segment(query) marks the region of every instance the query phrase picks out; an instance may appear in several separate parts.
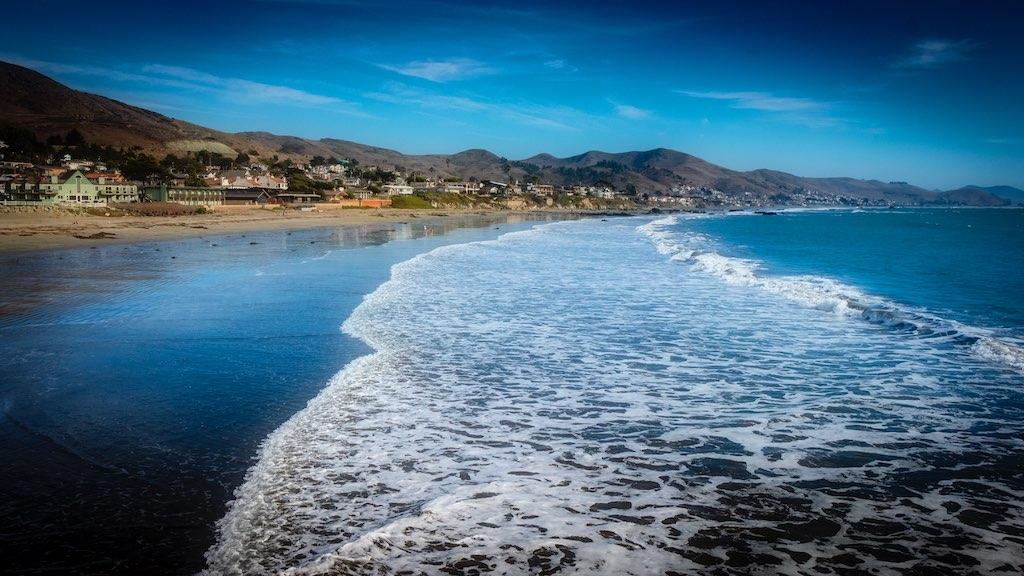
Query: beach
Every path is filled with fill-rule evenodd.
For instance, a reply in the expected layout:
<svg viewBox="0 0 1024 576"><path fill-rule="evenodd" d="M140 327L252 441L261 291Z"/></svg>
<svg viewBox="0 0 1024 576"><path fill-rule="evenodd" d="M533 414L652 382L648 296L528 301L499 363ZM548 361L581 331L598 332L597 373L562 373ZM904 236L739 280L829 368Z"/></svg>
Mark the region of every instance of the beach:
<svg viewBox="0 0 1024 576"><path fill-rule="evenodd" d="M413 221L417 219L456 220L474 216L497 217L508 214L528 215L536 213L550 215L575 214L569 211L550 210L532 211L466 209L354 209L320 204L315 211L306 212L298 210L252 206L214 206L205 214L174 216L100 216L57 209L33 208L7 208L0 211L0 252L15 252L97 246L144 241L167 240L223 234L235 234L258 231L295 230L341 226L354 226Z"/></svg>
<svg viewBox="0 0 1024 576"><path fill-rule="evenodd" d="M263 440L320 391L338 369L369 351L365 344L340 332L338 327L366 295L388 279L391 266L446 244L493 239L506 232L528 229L554 215L419 214L415 219L405 211L381 217L347 211L337 219L317 218L315 229L272 229L286 223L253 215L254 222L232 222L238 233L183 237L177 226L162 232L180 236L161 240L140 229L138 242L126 242L127 234L105 243L84 242L79 247L0 253L0 332L5 352L0 358L0 459L9 464L0 469L1 573L190 574L204 568L203 554L214 542L214 524L222 515ZM50 240L62 246L78 241L52 233Z"/></svg>
<svg viewBox="0 0 1024 576"><path fill-rule="evenodd" d="M0 333L8 353L0 357L0 450L4 556L12 574L29 570L94 574L356 574L432 566L454 574L487 569L510 575L536 571L639 575L689 572L897 574L909 567L947 573L1012 571L1020 568L1021 489L1022 345L1020 302L1021 212L1001 210L840 210L779 213L771 218L749 213L570 219L550 214L450 215L304 229L268 230L7 254L0 284ZM988 255L992 263L968 277L955 274Z"/></svg>

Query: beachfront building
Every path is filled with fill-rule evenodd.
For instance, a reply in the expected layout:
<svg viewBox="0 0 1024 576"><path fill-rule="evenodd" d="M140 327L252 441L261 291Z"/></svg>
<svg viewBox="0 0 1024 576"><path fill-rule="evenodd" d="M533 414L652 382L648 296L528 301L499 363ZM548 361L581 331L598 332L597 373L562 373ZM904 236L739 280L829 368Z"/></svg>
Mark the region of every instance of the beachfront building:
<svg viewBox="0 0 1024 576"><path fill-rule="evenodd" d="M99 172L84 174L78 169L61 174L21 181L11 181L5 191L3 203L9 205L81 205L85 206L137 202L139 198L137 187L124 181L120 174L109 172Z"/></svg>
<svg viewBox="0 0 1024 576"><path fill-rule="evenodd" d="M499 196L508 196L512 191L510 185L506 183L494 181L484 180L477 192L482 195Z"/></svg>
<svg viewBox="0 0 1024 576"><path fill-rule="evenodd" d="M265 190L253 188L233 188L229 189L223 189L224 199L224 204L229 205L264 205L275 202L274 198Z"/></svg>
<svg viewBox="0 0 1024 576"><path fill-rule="evenodd" d="M465 181L461 181L457 182L444 182L444 192L464 194L476 194L479 190L481 186L479 182Z"/></svg>
<svg viewBox="0 0 1024 576"><path fill-rule="evenodd" d="M387 184L382 187L383 192L388 196L405 195L412 195L414 191L413 187L405 184Z"/></svg>
<svg viewBox="0 0 1024 576"><path fill-rule="evenodd" d="M156 202L170 202L187 205L215 206L225 204L225 193L223 189L204 187L169 187L162 185L144 189L143 194L148 200Z"/></svg>
<svg viewBox="0 0 1024 576"><path fill-rule="evenodd" d="M274 195L274 197L279 203L286 204L311 204L321 202L321 197L316 194L293 192L279 192Z"/></svg>

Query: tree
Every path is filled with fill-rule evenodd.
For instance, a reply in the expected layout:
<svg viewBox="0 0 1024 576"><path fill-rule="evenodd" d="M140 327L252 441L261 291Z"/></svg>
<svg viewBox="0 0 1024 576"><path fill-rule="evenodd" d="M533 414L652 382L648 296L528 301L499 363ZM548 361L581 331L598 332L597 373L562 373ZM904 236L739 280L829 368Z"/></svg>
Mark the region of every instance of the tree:
<svg viewBox="0 0 1024 576"><path fill-rule="evenodd" d="M17 159L22 158L30 159L33 155L47 152L44 145L38 142L35 135L31 130L24 128L18 128L10 126L0 126L0 140L7 146L4 150L5 158Z"/></svg>
<svg viewBox="0 0 1024 576"><path fill-rule="evenodd" d="M185 181L185 186L196 187L207 187L206 182L199 176L195 174L189 174Z"/></svg>
<svg viewBox="0 0 1024 576"><path fill-rule="evenodd" d="M122 172L127 179L137 181L144 181L156 178L162 181L167 180L167 171L160 166L154 158L145 154L129 159L122 165Z"/></svg>
<svg viewBox="0 0 1024 576"><path fill-rule="evenodd" d="M246 166L250 163L250 159L249 155L241 151L236 157L235 162L237 165Z"/></svg>
<svg viewBox="0 0 1024 576"><path fill-rule="evenodd" d="M160 161L160 165L168 169L172 170L177 168L179 164L179 160L177 156L173 153L169 153Z"/></svg>
<svg viewBox="0 0 1024 576"><path fill-rule="evenodd" d="M72 128L72 129L68 131L64 139L65 146L72 146L76 147L85 145L85 138L76 128Z"/></svg>

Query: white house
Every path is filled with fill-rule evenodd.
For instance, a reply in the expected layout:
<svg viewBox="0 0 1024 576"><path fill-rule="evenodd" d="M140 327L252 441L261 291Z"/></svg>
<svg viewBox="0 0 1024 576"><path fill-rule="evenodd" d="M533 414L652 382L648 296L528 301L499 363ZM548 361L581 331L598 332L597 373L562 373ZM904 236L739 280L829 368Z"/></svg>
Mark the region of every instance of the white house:
<svg viewBox="0 0 1024 576"><path fill-rule="evenodd" d="M413 187L405 184L387 184L382 187L382 191L389 196L404 195L410 195L414 193Z"/></svg>

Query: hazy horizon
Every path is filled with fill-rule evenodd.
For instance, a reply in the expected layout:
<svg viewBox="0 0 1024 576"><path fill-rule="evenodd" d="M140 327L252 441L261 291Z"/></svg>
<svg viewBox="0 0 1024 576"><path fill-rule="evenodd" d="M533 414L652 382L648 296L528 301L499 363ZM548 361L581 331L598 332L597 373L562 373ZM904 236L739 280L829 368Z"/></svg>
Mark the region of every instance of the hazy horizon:
<svg viewBox="0 0 1024 576"><path fill-rule="evenodd" d="M995 4L971 10L956 3L839 7L794 2L787 11L753 4L724 7L705 2L669 7L630 2L628 6L520 3L470 7L443 1L380 6L354 1L311 0L220 4L151 4L141 11L119 2L101 2L75 18L82 29L103 29L103 34L69 35L35 24L72 5L61 0L16 7L0 49L0 58L29 67L72 86L226 132L263 131L309 138L338 138L415 154L445 154L480 147L509 158L522 159L544 152L563 157L594 150L613 152L669 147L739 171L766 167L811 177L840 176L907 182L929 189L949 189L969 185L1024 185L1024 118L1018 100L1024 82L1015 71L1021 52L1014 28L1022 8Z"/></svg>

